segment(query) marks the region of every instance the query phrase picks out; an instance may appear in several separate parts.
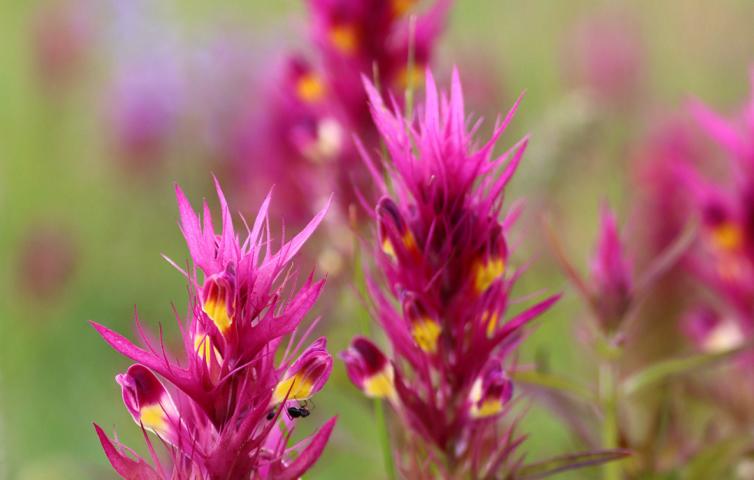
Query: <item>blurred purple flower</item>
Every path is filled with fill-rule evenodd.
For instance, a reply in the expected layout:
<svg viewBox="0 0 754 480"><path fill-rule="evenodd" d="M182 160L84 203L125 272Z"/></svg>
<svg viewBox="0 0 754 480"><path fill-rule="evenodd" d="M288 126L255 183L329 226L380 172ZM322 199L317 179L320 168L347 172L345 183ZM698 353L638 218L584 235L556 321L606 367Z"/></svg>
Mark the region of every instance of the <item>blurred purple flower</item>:
<svg viewBox="0 0 754 480"><path fill-rule="evenodd" d="M152 166L164 157L167 147L176 134L184 94L178 66L175 58L164 58L155 56L125 63L117 69L107 105L111 139L116 153L129 169L140 170Z"/></svg>
<svg viewBox="0 0 754 480"><path fill-rule="evenodd" d="M468 475L482 478L514 467L513 449L522 439L516 438L510 421L502 420L509 409L513 386L504 371L511 367L511 354L523 336L523 327L550 307L559 298L555 295L504 321L510 305L509 295L519 273L509 271L505 236L515 214L500 222L504 190L515 170L527 145L526 138L500 157L492 158L493 147L512 119L518 103L496 127L491 140L476 150L472 138L477 127L468 128L459 78L455 71L449 97L440 95L430 71L426 71L426 99L418 119L405 120L395 103L388 110L375 86L365 80L374 119L392 161L387 167L393 190L388 189L379 170L362 149L366 163L383 197L377 204L375 216L379 238L376 255L378 274L368 278L368 288L376 310L376 318L392 345L392 362L368 340L358 337L343 355L351 380L369 396L389 399L409 434L399 446L396 451L406 452L404 470L430 461L442 476ZM394 300L403 304L400 311L394 307Z"/></svg>
<svg viewBox="0 0 754 480"><path fill-rule="evenodd" d="M253 226L242 243L236 235L224 196L218 184L217 189L221 207L221 232L216 234L206 201L202 219L196 214L180 189L176 187L181 220L180 225L196 268L185 273L190 283L192 302L187 322L179 322L184 352L181 364L172 359L161 342L155 349L137 319L137 327L145 348L138 347L122 336L96 323L94 327L114 349L137 363L115 378L122 388L124 403L135 422L168 444L172 465L162 466L146 434L153 467L126 448L113 443L99 427L95 426L106 453L114 469L125 478L186 479L192 478L297 479L312 466L324 449L335 422L334 417L306 442L289 447L288 442L296 418L309 415L304 403L321 389L329 376L333 364L323 337L300 353L304 339L294 340L298 326L321 292L324 281L314 281L311 275L300 289L291 291L289 284L292 272L288 264L324 217L327 207L318 213L305 229L273 253L269 231L264 235L270 198L265 199ZM279 364L275 365L276 354L284 336L291 336ZM155 374L165 379L168 386L162 383Z"/></svg>

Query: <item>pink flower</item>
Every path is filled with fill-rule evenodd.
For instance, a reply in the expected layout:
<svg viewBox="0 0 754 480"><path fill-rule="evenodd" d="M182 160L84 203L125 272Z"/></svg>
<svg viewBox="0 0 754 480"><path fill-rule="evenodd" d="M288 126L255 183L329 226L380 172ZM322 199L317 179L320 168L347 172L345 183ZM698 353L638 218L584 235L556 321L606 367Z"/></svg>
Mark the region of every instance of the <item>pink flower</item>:
<svg viewBox="0 0 754 480"><path fill-rule="evenodd" d="M510 292L519 274L509 267L506 236L515 214L500 222L504 191L523 154L527 142L526 138L498 158L491 157L494 145L511 120L518 103L497 126L490 141L475 149L472 137L477 128L468 128L458 73L454 71L450 96L440 95L430 72L426 72L425 103L417 109L420 118L405 120L395 103L389 110L374 86L365 80L375 124L383 137L391 162L387 167L393 190L387 188L379 171L364 151L364 158L383 197L377 203L375 216L378 238L376 253L377 272L368 279L368 288L375 305L375 315L392 346L391 360L368 340L358 337L343 355L350 378L367 396L388 398L413 439L399 444L420 462L432 462L443 475L468 474L482 478L507 466L513 469L511 452L517 442L505 417L514 389L505 372L513 363L510 354L521 339L523 327L550 307L559 298L555 295L515 315L509 315ZM400 301L400 311L393 305Z"/></svg>
<svg viewBox="0 0 754 480"><path fill-rule="evenodd" d="M17 254L16 283L21 292L38 302L52 301L59 296L70 282L76 271L79 264L79 255L77 242L68 229L54 224L44 223L30 226L20 240Z"/></svg>
<svg viewBox="0 0 754 480"><path fill-rule="evenodd" d="M567 47L565 54L564 69L573 82L588 89L598 100L607 101L613 104L627 104L636 97L641 83L644 60L644 53L637 28L631 21L630 15L619 11L605 11L587 18L577 24L566 43Z"/></svg>
<svg viewBox="0 0 754 480"><path fill-rule="evenodd" d="M682 320L682 328L687 336L700 351L715 353L725 351L739 346L745 341L745 333L738 319L729 315L725 316L710 308L702 306L688 311Z"/></svg>
<svg viewBox="0 0 754 480"><path fill-rule="evenodd" d="M347 351L342 353L341 357L345 363L348 376L355 385L364 392L366 396L373 398L384 398L395 399L394 377L393 366L381 350L368 339L363 337L355 337Z"/></svg>
<svg viewBox="0 0 754 480"><path fill-rule="evenodd" d="M701 229L697 246L689 257L687 263L692 272L703 284L719 294L747 320L754 308L754 225L751 220L754 216L754 144L751 139L754 128L754 100L750 100L736 119L725 120L697 101L692 102L690 109L697 122L728 156L728 162L722 176L711 173L712 168L704 169L689 163L680 163L676 168L677 178L687 190L689 214L697 216L701 221ZM754 82L754 69L751 76Z"/></svg>
<svg viewBox="0 0 754 480"><path fill-rule="evenodd" d="M688 121L674 115L669 118L665 118L651 127L649 136L638 149L634 163L637 167L635 177L635 183L639 193L638 215L641 219L641 233L646 242L639 247L651 257L670 245L682 230L687 219L689 211L687 190L678 179L678 165L686 164L696 166L702 164L707 155L699 141L695 131Z"/></svg>
<svg viewBox="0 0 754 480"><path fill-rule="evenodd" d="M295 332L322 290L323 281L314 281L311 275L297 291L291 287L293 273L288 264L324 217L327 207L318 213L304 230L273 252L269 231L263 234L270 198L265 200L254 224L243 241L236 235L224 196L218 184L217 189L221 207L221 231L217 233L205 201L203 219L195 213L180 189L176 188L181 219L180 224L196 268L184 273L189 281L192 297L188 320L179 323L183 338L183 351L180 363L167 353L164 345L153 346L137 319L137 327L145 347L136 346L124 337L94 322L94 327L114 349L137 363L115 378L122 388L124 403L136 423L170 445L171 466L161 465L147 436L154 465L128 455L129 450L115 444L96 426L98 434L113 468L125 478L185 479L194 478L297 479L319 458L334 425L334 417L306 442L288 447L288 432L295 428L295 419L309 415L305 402L320 390L330 375L332 362L323 337L301 352L302 340L294 342ZM276 351L287 335L290 339L279 364L275 365Z"/></svg>
<svg viewBox="0 0 754 480"><path fill-rule="evenodd" d="M92 49L94 33L92 26L94 21L90 16L96 5L82 0L62 0L38 5L33 15L32 22L30 26L34 65L38 79L49 93L58 94L67 89L80 76Z"/></svg>
<svg viewBox="0 0 754 480"><path fill-rule="evenodd" d="M361 81L361 75L372 76L376 68L381 86L387 92L402 93L410 83L417 87L421 84L424 70L429 63L439 35L442 31L450 4L450 0L436 0L424 14L418 16L413 40L409 42L409 25L407 13L415 4L415 0L309 0L312 42L318 54L312 62L299 55L291 55L282 68L276 69L266 93L260 117L239 131L241 146L234 158L245 178L266 183L273 183L294 201L282 207L294 214L303 211L298 200L301 196L315 198L334 191L341 215L345 217L348 207L358 201L356 190L371 192L371 179L353 145L352 137L357 136L370 148L378 146L378 136L368 110L367 100ZM414 66L409 68L408 60L409 44L413 44Z"/></svg>
<svg viewBox="0 0 754 480"><path fill-rule="evenodd" d="M596 250L592 259L591 272L593 293L601 322L606 329L611 330L616 328L626 313L632 301L632 289L631 266L625 254L624 249L618 230L614 213L605 206L602 211L601 229Z"/></svg>
<svg viewBox="0 0 754 480"><path fill-rule="evenodd" d="M754 162L754 67L751 67L749 72L751 88L750 98L740 110L735 118L731 120L724 118L698 100L692 101L690 105L691 113L701 127L706 131L707 135L726 151L736 162L740 162L740 167L745 171L741 173L750 173Z"/></svg>

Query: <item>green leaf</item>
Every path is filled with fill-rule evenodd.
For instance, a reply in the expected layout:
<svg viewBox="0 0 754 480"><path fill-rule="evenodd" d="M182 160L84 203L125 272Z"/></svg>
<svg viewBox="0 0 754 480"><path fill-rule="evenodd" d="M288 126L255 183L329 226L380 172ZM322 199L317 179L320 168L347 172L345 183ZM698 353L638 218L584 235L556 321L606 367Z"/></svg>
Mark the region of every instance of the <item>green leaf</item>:
<svg viewBox="0 0 754 480"><path fill-rule="evenodd" d="M622 459L630 455L630 452L626 450L614 449L616 450L604 450L584 452L556 457L524 466L518 469L514 477L517 480L532 480L544 478L551 475L565 471L582 468L600 465L609 462Z"/></svg>
<svg viewBox="0 0 754 480"><path fill-rule="evenodd" d="M594 401L594 394L586 388L567 378L555 374L535 371L520 371L512 374L513 382L568 394L590 402Z"/></svg>
<svg viewBox="0 0 754 480"><path fill-rule="evenodd" d="M721 440L708 446L696 454L688 463L683 472L682 478L685 480L706 480L712 478L728 478L729 473L728 471L736 459L741 456L750 444L751 440L748 436L738 436Z"/></svg>
<svg viewBox="0 0 754 480"><path fill-rule="evenodd" d="M622 382L622 387L625 394L630 395L658 382L665 380L671 376L685 374L701 368L705 368L726 360L752 347L754 342L750 341L738 347L720 352L702 354L694 355L682 358L677 358L659 362L650 366L645 369L630 376Z"/></svg>

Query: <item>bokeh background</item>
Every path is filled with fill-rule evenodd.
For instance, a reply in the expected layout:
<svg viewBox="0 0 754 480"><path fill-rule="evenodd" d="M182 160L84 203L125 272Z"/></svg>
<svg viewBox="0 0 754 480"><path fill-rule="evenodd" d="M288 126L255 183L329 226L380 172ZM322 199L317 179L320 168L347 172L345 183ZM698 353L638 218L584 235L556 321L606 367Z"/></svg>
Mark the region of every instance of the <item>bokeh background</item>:
<svg viewBox="0 0 754 480"><path fill-rule="evenodd" d="M242 104L253 109L275 56L288 47L306 50L306 8L300 1L97 0L3 1L0 10L0 257L2 263L0 317L0 478L31 479L113 478L90 423L95 421L141 452L143 441L121 402L114 375L130 363L109 349L86 323L91 319L130 334L135 305L145 325L165 324L168 338L174 330L172 303L182 313L187 299L183 279L159 254L183 263L189 258L178 229L172 184L179 181L196 204L204 196L212 197L210 171L222 178L226 171L216 153L229 108ZM582 308L541 241L540 216L550 217L578 267L586 267L601 202L608 201L631 228L641 224L628 206L637 184L633 163L653 126L676 115L692 95L724 111L740 103L748 92L747 71L754 58L754 4L749 0L610 0L457 0L433 66L443 83L452 65L460 66L470 109L491 120L525 90L525 101L501 145L510 145L527 131L532 134L531 146L508 198L526 198L527 210L515 236L517 263L533 257L534 265L520 287L521 293L564 290L567 296L542 319L521 353L521 362L541 361L575 376L589 367L573 331ZM312 426L336 413L341 417L329 447L309 478L384 478L371 405L349 384L339 363L325 391L316 398ZM316 253L332 241L321 229L314 251L298 260L306 271L319 260L319 273L331 275L331 290L317 310L334 353L344 349L352 335L364 330L365 316L346 275ZM533 405L521 428L530 434L523 448L531 460L575 449L572 439L546 409ZM140 135L138 126L150 125L157 138ZM134 116L135 127L118 115ZM192 68L174 65L189 58Z"/></svg>

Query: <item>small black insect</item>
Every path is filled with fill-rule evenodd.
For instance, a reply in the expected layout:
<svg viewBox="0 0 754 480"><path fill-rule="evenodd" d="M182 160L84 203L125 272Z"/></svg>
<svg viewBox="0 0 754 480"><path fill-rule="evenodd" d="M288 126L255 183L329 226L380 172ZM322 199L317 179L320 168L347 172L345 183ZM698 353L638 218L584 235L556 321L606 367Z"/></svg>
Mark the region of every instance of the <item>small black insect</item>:
<svg viewBox="0 0 754 480"><path fill-rule="evenodd" d="M276 413L275 410L270 410L266 416L267 420L272 420L275 416Z"/></svg>
<svg viewBox="0 0 754 480"><path fill-rule="evenodd" d="M292 406L287 408L288 415L292 418L305 418L309 416L310 412L305 406L295 407Z"/></svg>

